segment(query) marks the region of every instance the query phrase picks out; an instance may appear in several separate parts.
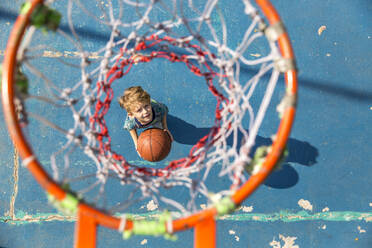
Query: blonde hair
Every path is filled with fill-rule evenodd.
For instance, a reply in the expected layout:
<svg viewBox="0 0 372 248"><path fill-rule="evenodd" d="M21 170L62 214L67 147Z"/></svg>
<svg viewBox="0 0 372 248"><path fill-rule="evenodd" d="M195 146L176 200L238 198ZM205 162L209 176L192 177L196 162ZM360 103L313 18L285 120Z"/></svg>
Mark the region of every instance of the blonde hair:
<svg viewBox="0 0 372 248"><path fill-rule="evenodd" d="M150 95L145 91L143 90L141 86L134 86L125 90L122 96L118 99L119 103L119 105L123 108L129 113L130 113L134 106L138 104L139 103L150 103L151 99L150 100Z"/></svg>

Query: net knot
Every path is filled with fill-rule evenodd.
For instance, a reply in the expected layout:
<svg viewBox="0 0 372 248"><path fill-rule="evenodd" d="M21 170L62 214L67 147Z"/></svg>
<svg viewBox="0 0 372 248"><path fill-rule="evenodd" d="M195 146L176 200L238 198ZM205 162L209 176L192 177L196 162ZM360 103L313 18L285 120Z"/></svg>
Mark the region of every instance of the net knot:
<svg viewBox="0 0 372 248"><path fill-rule="evenodd" d="M179 62L180 61L179 56L178 56L174 53L170 53L170 59L168 59L172 62Z"/></svg>
<svg viewBox="0 0 372 248"><path fill-rule="evenodd" d="M140 42L136 47L135 50L140 51L141 50L145 50L147 47L144 41Z"/></svg>
<svg viewBox="0 0 372 248"><path fill-rule="evenodd" d="M222 118L221 111L218 109L216 112L216 117L215 115L216 119L217 120L221 120Z"/></svg>
<svg viewBox="0 0 372 248"><path fill-rule="evenodd" d="M191 70L194 74L198 76L202 76L201 70L197 67L193 65L191 68Z"/></svg>

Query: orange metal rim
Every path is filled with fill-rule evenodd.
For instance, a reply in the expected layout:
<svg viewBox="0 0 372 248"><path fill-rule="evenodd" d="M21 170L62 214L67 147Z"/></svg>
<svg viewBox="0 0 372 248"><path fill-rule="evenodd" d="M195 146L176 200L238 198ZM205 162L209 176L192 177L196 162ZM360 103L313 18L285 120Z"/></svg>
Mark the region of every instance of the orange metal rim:
<svg viewBox="0 0 372 248"><path fill-rule="evenodd" d="M43 3L43 0L33 0L29 11L20 15L17 20L10 35L4 57L3 67L2 88L2 102L5 118L8 128L11 137L24 162L27 161L27 167L38 182L46 191L55 197L60 200L64 199L66 193L57 183L52 180L42 167L34 156L32 150L25 139L20 126L17 120L14 103L13 76L17 62L16 57L18 49L28 24L28 20L32 11L38 4ZM295 112L295 108L291 107L285 111L278 129L275 141L272 146L273 149L266 159L263 166L263 170L250 178L232 195L232 199L236 205L241 204L266 178L270 173L282 153L289 135L294 120ZM194 214L190 216L173 221L173 231L179 231L184 230L192 227L202 220L215 217L218 212L213 207ZM106 214L82 202L79 206L80 211L84 211L89 218L93 218L97 224L105 226L109 228L118 229L120 223L120 219ZM256 0L262 11L271 24L280 21L280 17L268 0ZM294 59L294 54L287 34L285 33L279 38L278 43L283 57L286 58ZM293 95L297 95L297 77L295 69L285 73L285 77L287 86L287 91ZM131 229L132 222L128 221L125 229Z"/></svg>

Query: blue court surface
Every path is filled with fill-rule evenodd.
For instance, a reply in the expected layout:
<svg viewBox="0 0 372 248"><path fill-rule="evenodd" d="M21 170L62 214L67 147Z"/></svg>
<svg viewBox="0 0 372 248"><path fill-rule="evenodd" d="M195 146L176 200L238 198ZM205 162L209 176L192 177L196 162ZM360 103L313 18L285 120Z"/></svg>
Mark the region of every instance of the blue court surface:
<svg viewBox="0 0 372 248"><path fill-rule="evenodd" d="M244 201L240 210L234 215L222 216L217 222L217 247L274 248L341 247L372 248L372 69L372 6L369 0L341 0L337 1L321 0L300 0L296 1L274 0L273 4L284 21L295 52L299 78L299 97L296 119L288 144L289 155L281 169L273 172L254 194ZM49 205L44 192L26 169L21 166L21 162L8 134L4 121L0 118L0 223L0 247L14 248L23 247L73 247L75 219L64 217ZM203 79L194 76L180 64L159 61L141 66L134 66L126 78L126 85L116 81L115 91L120 93L127 87L139 84L149 92L154 99L167 104L169 109L168 126L174 137L173 148L165 163L185 155L195 142L207 133L213 125L215 98L208 92ZM100 227L98 234L98 247L193 247L193 230L177 233L178 241L167 241L162 237L135 236L123 241L121 233ZM108 112L106 121L111 133L113 150L121 151L130 162L142 163L134 149L128 133L122 127L125 114L115 101ZM7 1L0 2L0 59L2 60L8 36L19 11L21 1ZM37 151L45 149L39 156L46 161L54 146L61 141L50 139L53 130L44 128L39 135L34 135L30 129L28 136L40 145L33 148ZM90 41L89 48L94 49L100 46L105 33L97 27L89 30L77 29ZM259 144L267 144L276 128L276 118L263 125L256 141ZM66 55L68 61L74 62L73 48L61 42L55 46L58 51L53 51L53 55ZM76 75L72 72L50 68L50 76L65 82ZM31 106L38 112L42 112L61 125L70 123L65 118L38 106ZM57 56L46 56L39 66L48 67L48 60L55 60ZM234 11L234 1L228 1L224 11ZM238 33L241 20L230 19L227 23L239 22L232 29ZM242 68L242 76L250 76L250 70ZM86 162L77 160L83 168ZM257 47L255 53L259 53L261 48Z"/></svg>

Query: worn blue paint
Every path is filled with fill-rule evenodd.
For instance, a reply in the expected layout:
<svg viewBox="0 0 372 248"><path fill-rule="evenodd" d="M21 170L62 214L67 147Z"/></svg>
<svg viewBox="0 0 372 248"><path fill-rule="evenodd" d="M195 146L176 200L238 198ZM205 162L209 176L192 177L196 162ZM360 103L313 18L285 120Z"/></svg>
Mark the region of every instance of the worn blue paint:
<svg viewBox="0 0 372 248"><path fill-rule="evenodd" d="M309 200L313 206L313 213L319 213L327 206L331 211L360 212L371 213L372 192L370 188L372 172L371 161L372 86L370 82L372 77L372 45L371 6L369 1L363 0L357 1L301 0L294 2L280 0L274 2L286 25L295 50L299 72L299 94L298 113L289 144L290 155L282 170L272 174L262 187L242 204L254 207L253 212L266 216L273 213L302 211L298 204L299 199ZM196 139L204 135L213 124L213 97L205 93L205 87L202 80L185 71L182 65L159 62L135 67L125 80L117 83L115 91L120 92L129 85L141 83L156 99L167 104L170 110L169 126L176 139L172 152L166 160L176 158L187 152ZM269 222L247 221L218 221L218 247L269 247L273 240L280 241L279 234L297 238L294 243L301 247L368 247L372 245L370 236L371 222L343 219L332 222L325 220L301 221L292 223L279 221ZM39 224L13 225L2 222L0 226L0 247L71 247L73 238L73 222L55 222ZM54 209L46 204L44 193L25 169L20 169L19 174L19 190L15 204L16 210L32 215L43 213L54 213ZM0 184L0 215L4 216L8 210L13 186L13 149L2 120L0 126L0 171L3 180ZM125 242L117 232L100 228L99 233L99 247L161 247L165 245L173 247L190 247L192 242L192 232L181 233L177 242L166 241L162 238L148 238L147 245L141 245L142 237L135 237ZM121 128L124 114L116 103L110 108L108 124L111 128L114 149L125 152L127 159L133 161L138 159L131 143L121 141L130 138ZM5 48L6 40L20 3L8 1L0 5L0 46L1 56ZM257 143L266 144L273 130L268 122L260 135ZM86 33L93 46L99 43L103 33L93 29ZM41 144L51 144L46 129ZM318 29L323 25L327 27L319 36ZM66 80L71 75L59 74ZM232 4L223 11L234 9ZM185 136L183 130L187 130L191 135ZM234 230L236 235L229 234L229 230ZM156 73L164 70L171 73ZM239 24L234 31L239 32ZM56 121L64 121L62 116Z"/></svg>

